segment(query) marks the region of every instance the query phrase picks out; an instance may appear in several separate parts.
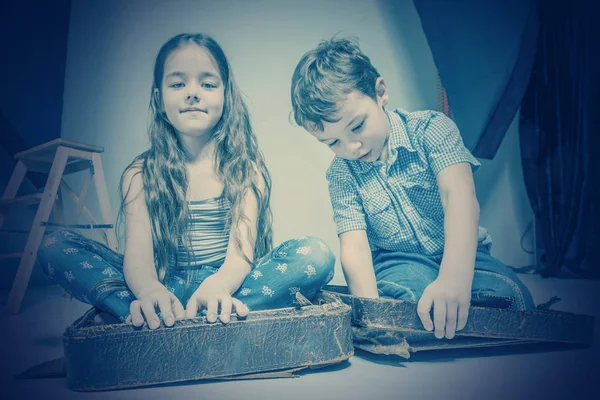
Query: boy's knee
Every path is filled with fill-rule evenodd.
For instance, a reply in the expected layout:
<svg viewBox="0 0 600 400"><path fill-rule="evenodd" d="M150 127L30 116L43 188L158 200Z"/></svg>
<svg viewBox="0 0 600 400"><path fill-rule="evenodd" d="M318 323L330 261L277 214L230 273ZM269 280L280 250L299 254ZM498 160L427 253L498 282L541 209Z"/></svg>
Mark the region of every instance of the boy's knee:
<svg viewBox="0 0 600 400"><path fill-rule="evenodd" d="M397 300L410 301L418 301L422 294L424 288L420 287L410 287L409 285L385 280L381 280L377 282L379 295L384 298L389 298Z"/></svg>
<svg viewBox="0 0 600 400"><path fill-rule="evenodd" d="M500 300L504 299L511 303L510 307L519 311L530 311L535 308L532 297L528 290L516 275L485 271L475 271L477 282L474 281L475 290L473 292L472 301L476 299L479 302L491 300Z"/></svg>

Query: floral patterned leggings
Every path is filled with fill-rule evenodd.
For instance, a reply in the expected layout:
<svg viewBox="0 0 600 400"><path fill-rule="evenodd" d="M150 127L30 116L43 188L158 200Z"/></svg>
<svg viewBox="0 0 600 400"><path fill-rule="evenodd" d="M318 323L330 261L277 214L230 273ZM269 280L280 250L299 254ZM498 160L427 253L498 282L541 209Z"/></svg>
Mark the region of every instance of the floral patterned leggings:
<svg viewBox="0 0 600 400"><path fill-rule="evenodd" d="M77 233L65 230L54 232L46 236L38 252L38 259L45 273L55 282L80 301L88 303L115 316L124 322L129 314L129 305L136 298L128 288L123 275L123 256L96 242ZM247 305L250 310L272 309L292 306L296 303L295 294L299 292L308 299L312 299L318 291L332 279L334 272L335 257L329 247L322 240L312 237L296 238L284 242L262 258L233 295ZM193 293L206 278L216 272L218 268L210 266L203 266L192 269L178 269L170 273L164 284L185 305Z"/></svg>

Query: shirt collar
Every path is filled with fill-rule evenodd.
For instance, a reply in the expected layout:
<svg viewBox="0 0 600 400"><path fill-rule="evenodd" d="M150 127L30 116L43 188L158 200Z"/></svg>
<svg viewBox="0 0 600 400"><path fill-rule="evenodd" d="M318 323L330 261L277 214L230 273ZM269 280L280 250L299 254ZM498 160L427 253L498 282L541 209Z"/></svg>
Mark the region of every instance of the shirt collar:
<svg viewBox="0 0 600 400"><path fill-rule="evenodd" d="M395 111L384 110L388 118L390 130L389 135L389 141L388 145L390 150L393 149L397 149L400 147L406 148L409 151L414 152L415 150L409 138L407 129L405 124L401 116Z"/></svg>
<svg viewBox="0 0 600 400"><path fill-rule="evenodd" d="M354 165L356 172L364 173L385 164L391 165L396 161L398 148L402 147L411 152L416 151L409 138L405 122L399 113L395 111L390 111L384 109L388 120L389 132L389 137L388 144L389 154L386 163L378 162L380 161L372 162L349 161Z"/></svg>

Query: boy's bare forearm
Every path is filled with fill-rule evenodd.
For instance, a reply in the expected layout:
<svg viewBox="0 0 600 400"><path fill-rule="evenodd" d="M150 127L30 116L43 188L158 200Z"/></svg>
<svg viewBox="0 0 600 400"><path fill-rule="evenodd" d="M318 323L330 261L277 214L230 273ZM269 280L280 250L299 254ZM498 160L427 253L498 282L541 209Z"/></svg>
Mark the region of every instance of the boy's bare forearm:
<svg viewBox="0 0 600 400"><path fill-rule="evenodd" d="M361 260L360 258L354 261L343 264L342 263L344 275L348 285L351 294L356 296L370 298L377 298L379 297L374 273L372 265L368 265L365 259Z"/></svg>
<svg viewBox="0 0 600 400"><path fill-rule="evenodd" d="M479 205L474 194L457 192L447 197L444 209L445 216L444 221L445 242L443 259L440 268L440 276L445 276L464 277L464 279L472 279L474 271L474 266L477 248L479 217Z"/></svg>
<svg viewBox="0 0 600 400"><path fill-rule="evenodd" d="M377 287L370 248L364 231L349 232L342 235L340 245L341 261L343 272L351 294L357 296L371 298L379 298Z"/></svg>

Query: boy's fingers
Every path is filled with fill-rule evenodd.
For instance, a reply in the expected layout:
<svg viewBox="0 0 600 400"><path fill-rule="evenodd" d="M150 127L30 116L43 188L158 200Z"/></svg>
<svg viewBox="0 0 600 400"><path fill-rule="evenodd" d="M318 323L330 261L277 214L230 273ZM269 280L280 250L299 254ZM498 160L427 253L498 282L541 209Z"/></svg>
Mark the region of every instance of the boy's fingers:
<svg viewBox="0 0 600 400"><path fill-rule="evenodd" d="M430 296L424 293L418 303L417 310L418 315L424 327L428 331L433 331L433 323L430 314L432 303L433 305L432 299Z"/></svg>
<svg viewBox="0 0 600 400"><path fill-rule="evenodd" d="M435 334L436 338L440 339L444 337L444 332L446 320L446 302L444 301L438 300L434 302L434 316Z"/></svg>
<svg viewBox="0 0 600 400"><path fill-rule="evenodd" d="M239 299L233 298L232 301L235 308L236 313L239 317L243 317L247 316L249 311L246 305L242 303Z"/></svg>
<svg viewBox="0 0 600 400"><path fill-rule="evenodd" d="M160 323L158 316L155 311L155 304L150 300L143 300L141 303L141 308L150 329L155 329L159 327Z"/></svg>
<svg viewBox="0 0 600 400"><path fill-rule="evenodd" d="M445 327L446 332L445 337L448 339L452 339L455 334L457 323L457 309L458 307L456 303L447 303L446 308L446 329Z"/></svg>
<svg viewBox="0 0 600 400"><path fill-rule="evenodd" d="M466 325L468 318L469 312L469 308L470 304L468 303L464 303L466 304L459 304L458 311L457 331L459 331L463 329Z"/></svg>

